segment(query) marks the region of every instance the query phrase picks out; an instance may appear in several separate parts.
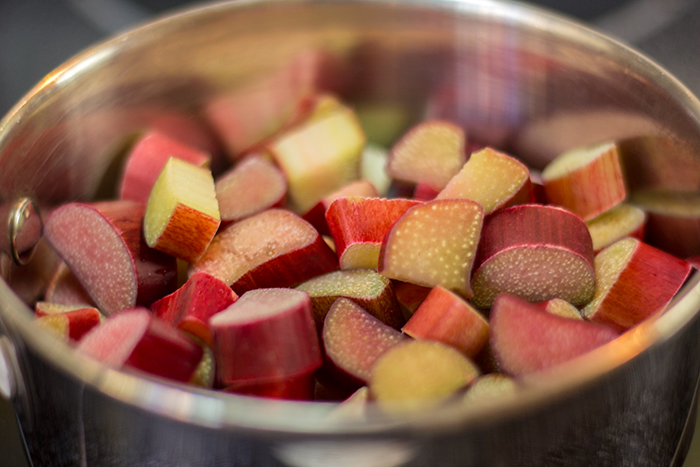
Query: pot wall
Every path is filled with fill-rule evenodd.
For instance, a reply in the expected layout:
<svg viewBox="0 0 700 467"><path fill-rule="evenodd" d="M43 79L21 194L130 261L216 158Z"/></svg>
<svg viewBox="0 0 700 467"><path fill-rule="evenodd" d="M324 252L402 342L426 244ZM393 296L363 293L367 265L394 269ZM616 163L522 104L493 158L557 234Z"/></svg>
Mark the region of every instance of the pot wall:
<svg viewBox="0 0 700 467"><path fill-rule="evenodd" d="M451 119L467 127L473 140L503 148L539 168L570 146L612 139L646 138L654 143L626 156L634 187L700 189L700 105L672 77L623 46L561 20L510 4L446 2L238 2L214 6L130 32L83 54L49 77L5 118L0 139L0 195L5 203L27 195L43 209L64 201L108 196L116 181L123 148L142 128L164 122L183 124L222 155L228 142L210 138L199 117L216 98L291 71L315 87L336 91L362 112L382 111L396 118L374 130L377 139L426 116ZM24 267L13 266L3 275L18 296L1 287L0 317L16 350L23 388L13 398L34 465L279 465L314 465L309 456L336 455L339 465L367 465L355 456L366 454L380 465L527 465L660 466L672 463L692 404L700 367L697 279L684 291L685 305L668 311L663 328L652 324L627 340L627 347L608 347L574 370L567 383L555 383L535 392L520 406L495 411L494 418L442 413L402 424L347 427L287 416L287 409L258 405L227 396L210 395L104 370L55 347L31 325L29 309L18 300L31 303L41 289L42 273L36 262Z"/></svg>

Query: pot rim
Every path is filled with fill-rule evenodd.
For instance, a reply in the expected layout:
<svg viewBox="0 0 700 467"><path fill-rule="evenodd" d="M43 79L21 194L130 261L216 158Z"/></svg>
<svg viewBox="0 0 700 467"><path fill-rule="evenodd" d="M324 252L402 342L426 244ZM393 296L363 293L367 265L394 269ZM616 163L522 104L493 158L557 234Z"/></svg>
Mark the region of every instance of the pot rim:
<svg viewBox="0 0 700 467"><path fill-rule="evenodd" d="M417 414L393 418L371 415L361 420L328 416L335 403L278 401L230 394L175 383L146 375L111 369L75 352L32 323L32 312L14 293L4 281L0 281L0 296L8 298L0 305L0 318L10 330L15 330L22 340L21 345L29 347L61 371L99 392L118 401L168 418L209 428L277 433L312 434L316 436L385 434L394 435L404 431L429 430L435 431L484 426L523 416L595 384L652 347L672 338L697 316L700 310L700 274L696 270L664 314L654 321L646 322L609 343L532 380L516 398L504 398L473 406L450 404ZM629 47L578 23L535 7L494 0L408 0L401 2L401 8L417 6L449 10L459 16L483 16L533 29L541 29L595 51L618 56L634 71L643 75L674 98L700 126L700 103L679 81L650 59ZM24 96L0 122L0 145L25 116L31 114L63 82L75 75L87 73L123 49L153 34L179 28L206 15L215 15L219 11L290 2L283 0L242 0L188 8L137 27L89 48L75 56L56 69ZM395 4L389 0L362 0L354 3ZM312 3L312 0L296 0L295 4ZM314 2L326 4L344 2Z"/></svg>

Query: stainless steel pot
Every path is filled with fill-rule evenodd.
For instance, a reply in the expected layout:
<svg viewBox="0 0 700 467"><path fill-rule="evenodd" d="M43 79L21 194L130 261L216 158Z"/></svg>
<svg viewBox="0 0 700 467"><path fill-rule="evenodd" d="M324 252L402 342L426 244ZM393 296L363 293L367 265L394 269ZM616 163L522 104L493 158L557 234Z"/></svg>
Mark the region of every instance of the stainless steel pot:
<svg viewBox="0 0 700 467"><path fill-rule="evenodd" d="M261 400L195 389L103 367L79 356L33 325L27 301L35 299L44 279L40 266L43 246L25 266L35 238L33 201L41 212L62 201L102 197L113 184L120 148L134 132L167 118L197 115L206 101L261 79L300 53L318 52L343 66L331 85L365 115L378 121L377 135L427 116L450 118L467 127L472 138L511 151L539 169L564 148L600 140L646 137L647 144L626 159L632 188L651 186L698 190L700 183L700 104L680 83L645 57L578 24L518 4L463 0L413 1L239 1L202 7L148 24L86 51L52 73L15 106L0 124L0 196L13 217L12 237L2 241L17 262L4 257L0 297L0 393L14 403L33 465L70 466L215 466L321 465L326 466L655 466L681 465L692 430L696 388L700 368L700 279L694 275L665 314L554 373L532 382L519 398L469 407L456 405L397 420L374 415L361 419L329 416L329 405Z"/></svg>

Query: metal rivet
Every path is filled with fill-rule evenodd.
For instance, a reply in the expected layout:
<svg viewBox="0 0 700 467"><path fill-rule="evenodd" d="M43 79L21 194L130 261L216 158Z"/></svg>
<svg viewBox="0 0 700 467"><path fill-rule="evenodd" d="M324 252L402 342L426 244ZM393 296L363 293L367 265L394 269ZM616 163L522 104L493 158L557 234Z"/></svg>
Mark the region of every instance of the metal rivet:
<svg viewBox="0 0 700 467"><path fill-rule="evenodd" d="M31 258L40 239L42 234L42 224L41 217L36 206L32 200L28 198L20 198L13 206L9 218L9 230L8 228L10 251L11 255L16 264L21 265L27 264Z"/></svg>

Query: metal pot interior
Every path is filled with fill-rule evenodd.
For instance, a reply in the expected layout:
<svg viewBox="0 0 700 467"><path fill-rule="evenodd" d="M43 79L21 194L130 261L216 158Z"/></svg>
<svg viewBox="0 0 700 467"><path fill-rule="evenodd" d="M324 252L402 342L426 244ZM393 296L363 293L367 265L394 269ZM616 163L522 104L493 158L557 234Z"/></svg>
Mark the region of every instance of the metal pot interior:
<svg viewBox="0 0 700 467"><path fill-rule="evenodd" d="M43 210L67 201L99 199L113 194L123 149L140 130L168 119L199 120L203 108L213 99L260 80L304 54L329 56L341 67L328 85L346 100L386 124L379 135L394 134L426 116L451 119L468 129L469 137L519 156L538 170L561 151L576 145L614 139L649 138L657 143L649 151L665 151L663 166L654 166L658 154L635 154L629 163L634 169L634 188L700 189L700 104L680 83L646 58L612 40L566 20L518 4L443 0L394 2L384 1L328 2L240 1L203 7L156 21L89 49L47 76L2 120L0 138L0 196L5 204L27 195ZM327 417L327 405L268 401L199 390L108 369L74 354L33 326L24 284L42 280L30 266L11 266L4 276L12 289L0 283L5 304L1 317L17 342L40 353L52 366L113 398L171 418L210 427L318 433L363 433L409 426L440 429L496 423L498 419L523 416L588 384L599 383L659 342L669 340L697 315L700 304L698 277L692 278L668 313L536 383L517 401L504 401L485 407L440 410L399 421L379 418L341 424Z"/></svg>

